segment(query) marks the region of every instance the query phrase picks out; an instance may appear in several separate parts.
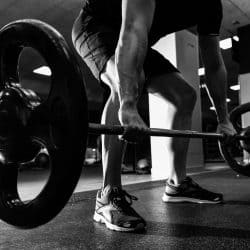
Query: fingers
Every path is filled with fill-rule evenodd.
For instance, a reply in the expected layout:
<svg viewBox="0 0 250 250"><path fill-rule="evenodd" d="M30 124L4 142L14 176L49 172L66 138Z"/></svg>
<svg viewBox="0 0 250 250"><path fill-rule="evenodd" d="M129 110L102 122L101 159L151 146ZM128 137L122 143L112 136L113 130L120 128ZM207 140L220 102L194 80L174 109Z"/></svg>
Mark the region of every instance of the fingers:
<svg viewBox="0 0 250 250"><path fill-rule="evenodd" d="M235 143L236 143L236 139L235 136L237 132L236 131L231 123L226 123L228 124L219 124L217 130L217 132L222 133L224 136L224 140L223 138L222 143L227 145L231 145Z"/></svg>
<svg viewBox="0 0 250 250"><path fill-rule="evenodd" d="M147 133L148 129L147 125L145 124L143 120L140 116L137 110L138 109L126 109L122 108L124 109L120 109L118 114L120 122L124 127L124 132L122 136L119 136L119 139L123 140L129 143L139 143L143 141L143 139Z"/></svg>
<svg viewBox="0 0 250 250"><path fill-rule="evenodd" d="M222 133L228 135L235 135L236 133L236 131L231 123L227 123L229 124L219 124L217 130L217 132Z"/></svg>
<svg viewBox="0 0 250 250"><path fill-rule="evenodd" d="M132 144L140 143L142 142L144 137L148 134L148 129L146 128L142 128L130 126L126 126L124 131L123 135L119 137L120 139L125 141L129 143L134 143Z"/></svg>

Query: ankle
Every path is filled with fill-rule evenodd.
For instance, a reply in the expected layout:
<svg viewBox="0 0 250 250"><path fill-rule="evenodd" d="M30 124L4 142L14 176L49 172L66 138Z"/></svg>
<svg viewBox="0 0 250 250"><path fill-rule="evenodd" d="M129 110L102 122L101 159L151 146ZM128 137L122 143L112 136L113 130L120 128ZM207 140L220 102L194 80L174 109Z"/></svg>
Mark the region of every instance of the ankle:
<svg viewBox="0 0 250 250"><path fill-rule="evenodd" d="M181 177L181 178L176 176L175 177L171 177L167 179L167 183L172 186L176 186L177 187L181 185L186 178L186 176Z"/></svg>
<svg viewBox="0 0 250 250"><path fill-rule="evenodd" d="M104 184L102 188L102 191L106 189L111 190L109 189L119 188L117 189L122 189L122 188L121 184Z"/></svg>
<svg viewBox="0 0 250 250"><path fill-rule="evenodd" d="M168 185L176 187L180 186L180 182L179 184L176 180L172 179L167 179L167 181L166 181Z"/></svg>

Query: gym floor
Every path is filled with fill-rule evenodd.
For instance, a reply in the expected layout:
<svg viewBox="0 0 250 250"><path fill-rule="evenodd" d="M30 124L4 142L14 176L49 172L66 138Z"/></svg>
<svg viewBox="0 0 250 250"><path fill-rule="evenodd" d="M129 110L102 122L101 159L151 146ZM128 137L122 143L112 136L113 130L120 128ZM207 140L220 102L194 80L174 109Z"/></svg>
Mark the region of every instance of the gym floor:
<svg viewBox="0 0 250 250"><path fill-rule="evenodd" d="M150 175L122 175L126 190L138 197L139 201L135 202L134 206L137 210L147 221L148 226L146 231L141 233L124 233L107 230L104 226L93 222L92 217L94 209L96 190L101 186L101 168L97 166L84 168L83 173L75 192L67 205L57 217L47 224L31 230L21 230L0 222L1 233L0 238L0 249L82 249L208 249L250 249L250 214L250 178L240 176L222 164L209 164L203 172L198 169L190 169L188 174L192 176L194 180L206 188L217 191L222 192L225 200L224 204L211 205L184 203L186 204L166 204L161 201L161 196L164 190L164 180L150 181ZM34 185L41 174L37 171L23 177L20 189L25 193L24 197L31 195L27 190L35 190L40 187Z"/></svg>

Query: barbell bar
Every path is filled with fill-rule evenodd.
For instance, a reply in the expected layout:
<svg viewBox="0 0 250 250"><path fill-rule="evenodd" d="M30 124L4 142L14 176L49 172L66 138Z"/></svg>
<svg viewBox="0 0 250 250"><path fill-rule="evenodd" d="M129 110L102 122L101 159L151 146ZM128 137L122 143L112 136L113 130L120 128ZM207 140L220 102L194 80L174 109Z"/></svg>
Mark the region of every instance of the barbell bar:
<svg viewBox="0 0 250 250"><path fill-rule="evenodd" d="M98 134L123 135L127 128L122 126L111 126L92 123L88 123L88 106L85 85L80 67L74 54L61 34L51 26L38 20L30 19L25 19L9 23L0 30L0 157L0 173L0 219L14 226L21 228L33 228L45 224L55 217L67 203L72 194L81 175L88 135L89 133ZM47 99L42 103L34 92L31 98L19 83L19 58L24 47L30 47L38 51L45 60L52 71L50 92ZM33 199L29 201L22 201L17 190L17 184L18 170L20 163L38 152L40 144L48 150L51 171L48 179L42 191ZM229 146L235 146L224 142L227 136L217 133L204 133L188 130L180 131L154 128L150 128L138 133L147 136L181 137L196 138L214 138L219 140L224 157L234 170L250 177L250 164L246 165L233 161ZM241 130L238 126L238 134L233 137L242 141L247 145L243 149L248 149L250 129ZM250 110L250 104L237 107L232 113L236 126L238 117ZM25 118L23 123L23 114L27 114ZM15 121L13 126L13 116Z"/></svg>
<svg viewBox="0 0 250 250"><path fill-rule="evenodd" d="M141 134L147 136L166 137L170 137L191 138L198 138L202 139L209 138L215 138L213 139L223 140L227 138L227 135L219 133L208 133L200 132L189 130L176 130L168 129L152 128L148 128L141 132ZM117 135L123 135L126 130L126 126L112 125L112 126L100 124L93 123L89 123L88 132L91 134L96 134ZM232 137L237 140L244 140L242 141L250 140L250 137L245 135L244 135L237 134Z"/></svg>

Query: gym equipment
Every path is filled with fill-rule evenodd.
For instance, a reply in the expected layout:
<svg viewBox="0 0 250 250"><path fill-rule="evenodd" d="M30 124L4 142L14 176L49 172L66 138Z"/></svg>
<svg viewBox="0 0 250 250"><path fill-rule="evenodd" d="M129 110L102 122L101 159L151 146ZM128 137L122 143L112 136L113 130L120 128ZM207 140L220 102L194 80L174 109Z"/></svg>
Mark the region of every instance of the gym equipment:
<svg viewBox="0 0 250 250"><path fill-rule="evenodd" d="M249 139L237 140L237 137L233 138L227 142L219 141L219 145L221 153L224 158L228 164L232 169L238 173L246 176L250 176L250 161L249 157L250 149L250 138L249 140L250 132L250 126L243 128L241 124L242 122L241 116L250 111L250 103L246 103L237 107L231 111L230 115L230 119L238 135L242 136Z"/></svg>
<svg viewBox="0 0 250 250"><path fill-rule="evenodd" d="M250 176L250 168L232 161L231 155L226 151L233 141L241 142L240 146L249 153L250 128L238 129L238 134L232 137L217 133L202 133L194 131L181 131L151 128L141 132L121 126L109 126L98 124L88 123L87 99L83 77L76 59L63 37L50 25L34 19L25 19L13 22L3 27L0 31L0 219L12 225L22 228L33 228L48 222L58 214L68 201L73 192L81 173L85 152L88 133L120 135L127 133L132 137L136 135L153 136L200 138L214 138L219 140L224 157L235 171ZM43 56L51 70L51 88L47 99L43 102L30 90L22 88L19 83L19 73L18 69L20 54L25 47L30 47L36 50ZM18 168L25 162L32 160L41 149L41 144L49 156L50 174L48 180L43 189L35 198L29 201L22 201L19 196L17 186ZM239 107L236 112L232 112L232 117L242 112L250 109L250 104L243 108ZM41 136L41 127L45 128L46 135Z"/></svg>
<svg viewBox="0 0 250 250"><path fill-rule="evenodd" d="M82 76L74 55L63 38L54 28L40 21L27 19L13 22L3 27L0 31L0 89L1 93L0 112L0 218L8 223L21 228L32 228L46 223L59 213L71 196L81 173L86 145L88 124L87 119L87 100ZM39 105L39 101L28 102L27 100L36 99L33 94L32 98L28 95L26 90L21 88L19 84L19 74L18 67L20 54L25 47L30 47L40 52L53 72L51 78L51 87L48 99ZM41 141L49 153L51 170L47 183L37 197L30 201L21 201L17 189L17 179L20 163L30 160L38 153L39 147L34 147L34 138ZM41 126L46 127L47 135L46 139L39 137Z"/></svg>

